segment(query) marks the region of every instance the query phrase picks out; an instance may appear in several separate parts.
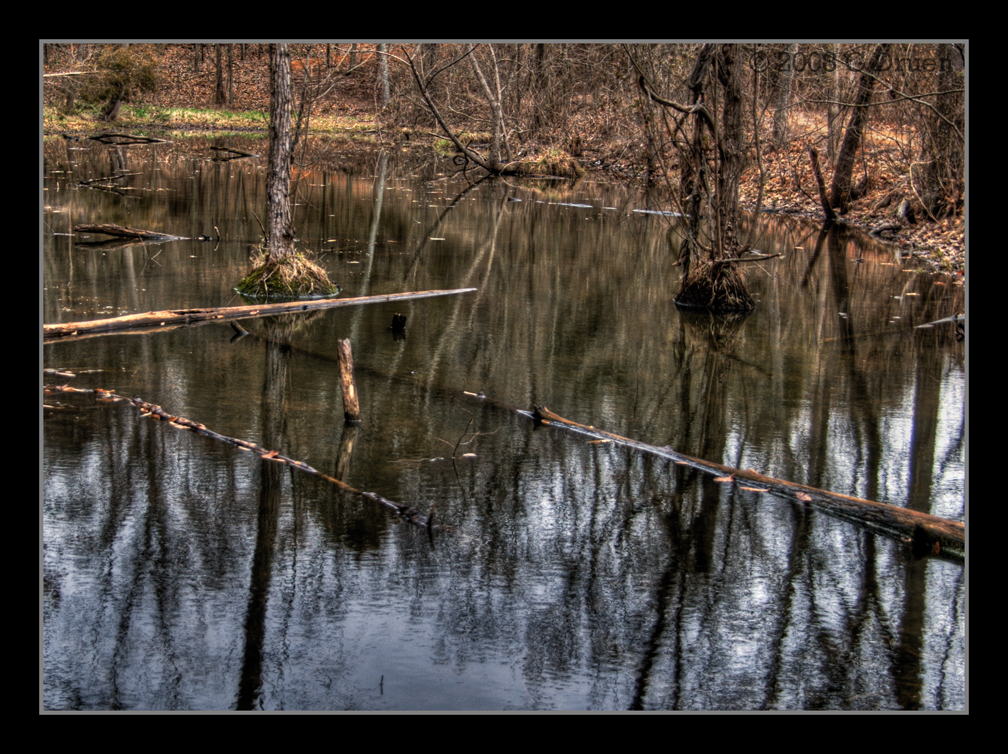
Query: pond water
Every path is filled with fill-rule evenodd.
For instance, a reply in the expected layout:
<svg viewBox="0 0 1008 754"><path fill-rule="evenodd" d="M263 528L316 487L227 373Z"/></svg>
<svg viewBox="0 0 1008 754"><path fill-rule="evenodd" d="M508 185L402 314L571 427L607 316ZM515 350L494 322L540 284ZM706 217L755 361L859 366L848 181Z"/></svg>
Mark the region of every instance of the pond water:
<svg viewBox="0 0 1008 754"><path fill-rule="evenodd" d="M574 421L734 467L964 521L967 387L965 348L950 326L915 327L962 311L966 292L955 279L904 270L891 250L840 230L827 235L794 219L766 217L754 245L780 257L745 269L758 309L734 325L684 317L671 302L679 279L666 218L641 198L605 185L492 181L473 186L428 168L406 171L381 158L369 174L301 173L295 218L301 247L313 249L347 296L473 286L472 294L244 321L247 338L223 324L78 339L43 345L44 366L76 374L44 381L140 397L219 433L276 450L354 486L412 506L454 530L432 536L368 500L230 445L145 418L128 402L70 393L46 394L43 415L42 706L51 710L566 710L963 709L967 706L965 565L952 557L915 558L905 543L769 494L758 493L645 453L536 424L517 410L541 404ZM123 149L62 143L45 146L42 321L67 322L157 309L239 305L232 288L248 268L264 211L265 161L177 158L160 145ZM212 241L88 245L69 229L83 223L115 223ZM363 423L357 430L344 429L336 355L341 337L352 340ZM395 311L408 315L404 339L388 329Z"/></svg>

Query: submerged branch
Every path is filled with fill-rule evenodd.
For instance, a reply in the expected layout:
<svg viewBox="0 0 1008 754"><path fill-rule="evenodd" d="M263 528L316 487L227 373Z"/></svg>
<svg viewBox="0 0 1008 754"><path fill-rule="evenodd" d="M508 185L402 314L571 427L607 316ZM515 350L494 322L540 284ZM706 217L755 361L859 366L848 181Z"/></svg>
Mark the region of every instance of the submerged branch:
<svg viewBox="0 0 1008 754"><path fill-rule="evenodd" d="M81 233L100 234L123 238L158 241L167 240L174 240L179 237L155 231L137 229L111 224L80 224L73 227L74 232Z"/></svg>
<svg viewBox="0 0 1008 754"><path fill-rule="evenodd" d="M168 413L159 406L148 402L139 397L129 399L116 395L114 391L99 389L82 389L65 386L46 386L44 393L82 393L93 394L105 401L128 401L141 411L141 416L163 421L178 429L187 429L208 438L234 445L243 450L254 453L264 461L282 463L327 482L346 492L356 495L393 511L410 524L432 531L453 532L450 527L433 524L431 520L409 505L390 500L375 493L357 489L337 479L322 473L307 464L250 442L214 432L202 424L186 418Z"/></svg>

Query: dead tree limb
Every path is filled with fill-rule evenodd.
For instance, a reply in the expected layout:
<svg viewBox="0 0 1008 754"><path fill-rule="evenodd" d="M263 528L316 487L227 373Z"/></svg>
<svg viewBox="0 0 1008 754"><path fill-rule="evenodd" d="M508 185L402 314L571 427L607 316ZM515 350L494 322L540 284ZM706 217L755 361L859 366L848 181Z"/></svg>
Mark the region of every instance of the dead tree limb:
<svg viewBox="0 0 1008 754"><path fill-rule="evenodd" d="M348 298L287 301L282 303L244 306L156 311L97 320L43 325L43 341L64 340L114 332L130 331L137 332L212 322L229 322L233 320L333 308L462 294L477 291L476 287L462 289L436 290Z"/></svg>
<svg viewBox="0 0 1008 754"><path fill-rule="evenodd" d="M539 421L626 446L684 464L757 489L769 491L775 495L807 504L830 515L847 520L911 544L916 552L938 553L958 559L965 557L965 524L891 505L840 494L762 475L752 470L742 470L685 455L666 447L658 447L620 436L568 420L554 413L544 406L536 406L530 415Z"/></svg>
<svg viewBox="0 0 1008 754"><path fill-rule="evenodd" d="M470 161L492 174L497 175L510 172L499 164L485 158L467 147L451 129L437 107L429 91L428 86L435 76L448 66L444 66L425 78L417 68L413 58L404 49L404 54L423 102L434 117L445 134L453 143L458 151ZM463 57L472 54L474 48L471 45L465 54L451 63L453 64Z"/></svg>
<svg viewBox="0 0 1008 754"><path fill-rule="evenodd" d="M257 455L265 462L282 463L327 482L348 493L356 495L393 511L410 524L431 531L453 532L451 527L432 524L427 517L409 505L393 501L375 493L357 489L340 480L322 473L305 463L247 441L214 432L201 423L164 411L162 407L148 402L139 397L129 399L116 395L114 390L72 388L68 386L46 386L44 392L48 394L57 393L75 393L92 394L104 401L127 401L140 410L142 416L165 422L178 429L186 429L208 438L234 445L243 450Z"/></svg>

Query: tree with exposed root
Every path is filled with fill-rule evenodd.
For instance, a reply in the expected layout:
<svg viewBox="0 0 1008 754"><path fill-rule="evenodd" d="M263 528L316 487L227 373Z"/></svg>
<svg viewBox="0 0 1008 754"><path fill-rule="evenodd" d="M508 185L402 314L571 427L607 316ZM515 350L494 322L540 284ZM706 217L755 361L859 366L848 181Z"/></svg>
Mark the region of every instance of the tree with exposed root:
<svg viewBox="0 0 1008 754"><path fill-rule="evenodd" d="M269 166L267 181L267 237L265 247L254 261L252 271L236 286L240 293L256 297L291 297L336 295L340 290L329 279L325 271L302 253L296 251L290 199L294 141L292 114L294 94L291 78L291 59L287 44L271 44L269 48L271 97Z"/></svg>
<svg viewBox="0 0 1008 754"><path fill-rule="evenodd" d="M677 227L682 237L679 258L684 268L680 289L674 300L679 307L717 312L748 312L755 306L736 262L745 250L739 243L737 233L740 219L739 186L744 164L744 144L741 51L738 44L705 44L700 48L687 84L690 100L684 105L658 95L638 65L639 84L650 100L662 106L667 131L679 151L681 221Z"/></svg>

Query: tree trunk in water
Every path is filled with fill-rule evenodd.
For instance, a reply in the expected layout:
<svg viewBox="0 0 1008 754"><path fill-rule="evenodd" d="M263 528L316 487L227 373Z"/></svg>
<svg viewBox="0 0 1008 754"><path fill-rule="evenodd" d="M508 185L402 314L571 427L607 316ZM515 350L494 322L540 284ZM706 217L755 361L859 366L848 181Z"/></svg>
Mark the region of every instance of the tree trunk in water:
<svg viewBox="0 0 1008 754"><path fill-rule="evenodd" d="M875 49L866 70L861 75L851 116L837 160L831 190L830 205L841 214L845 214L849 208L851 200L852 178L854 164L868 118L868 108L874 88L875 79L874 74L879 71L882 58L889 44L878 44Z"/></svg>
<svg viewBox="0 0 1008 754"><path fill-rule="evenodd" d="M684 244L687 257L680 290L674 299L677 306L720 312L747 312L755 307L743 277L731 260L738 257L739 185L743 167L743 109L741 85L741 57L738 44L726 45L705 45L701 50L688 83L691 93L691 107L697 108L692 114L694 129L689 159L682 169L682 185L687 230ZM703 131L706 127L716 145L714 160L708 160ZM709 112L710 120L698 109L707 105L714 107L719 100L723 102L719 127L717 112ZM709 207L707 237L701 238L702 229L701 218L705 205ZM715 191L712 196L706 176L713 161ZM705 80L709 82L710 92L701 98ZM711 66L716 70L713 76L708 72Z"/></svg>
<svg viewBox="0 0 1008 754"><path fill-rule="evenodd" d="M739 187L743 166L744 137L741 80L741 55L738 45L724 45L717 58L717 72L723 91L723 117L719 145L720 170L718 177L718 189L716 205L718 209L717 227L720 238L719 247L722 253L732 251L737 246L739 217Z"/></svg>
<svg viewBox="0 0 1008 754"><path fill-rule="evenodd" d="M269 169L267 183L268 249L271 260L280 261L294 252L294 236L290 203L292 160L292 127L291 122L293 95L289 50L287 44L271 44L269 48L271 93Z"/></svg>

